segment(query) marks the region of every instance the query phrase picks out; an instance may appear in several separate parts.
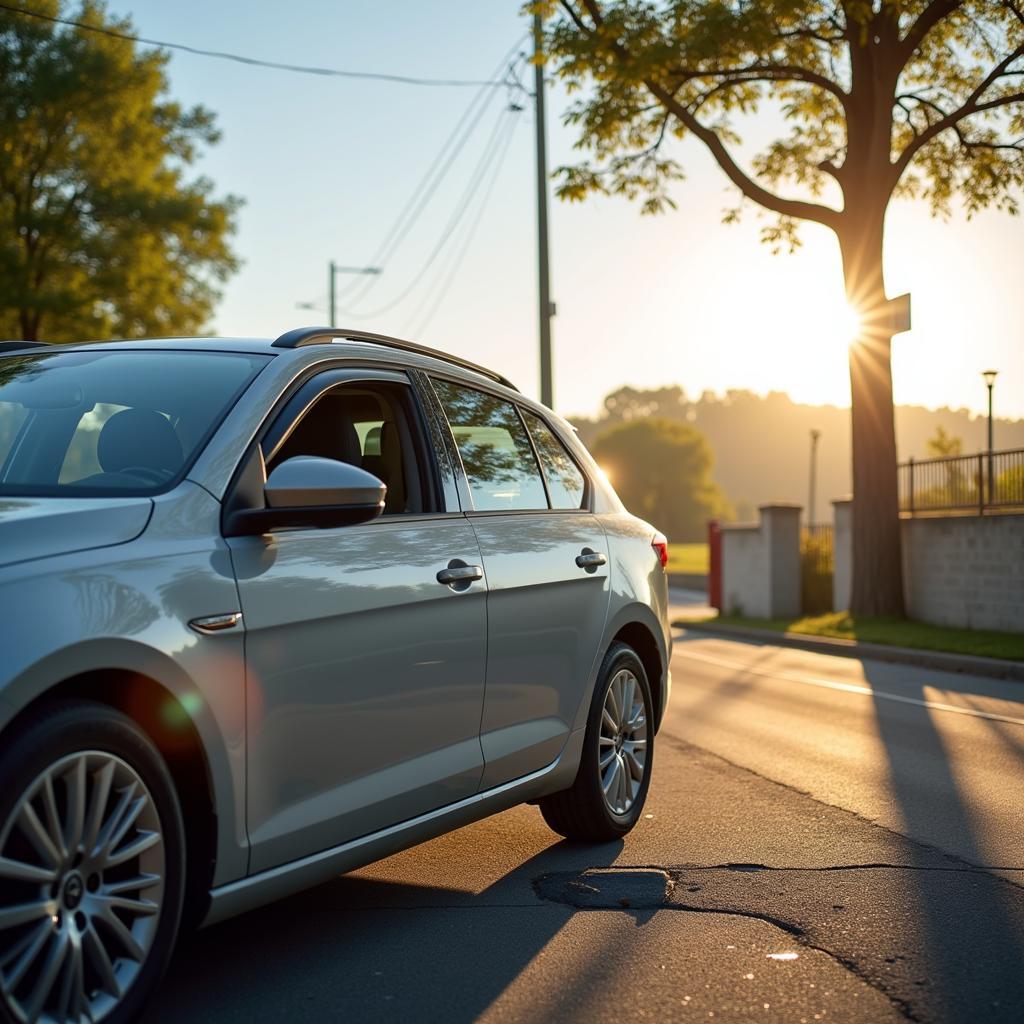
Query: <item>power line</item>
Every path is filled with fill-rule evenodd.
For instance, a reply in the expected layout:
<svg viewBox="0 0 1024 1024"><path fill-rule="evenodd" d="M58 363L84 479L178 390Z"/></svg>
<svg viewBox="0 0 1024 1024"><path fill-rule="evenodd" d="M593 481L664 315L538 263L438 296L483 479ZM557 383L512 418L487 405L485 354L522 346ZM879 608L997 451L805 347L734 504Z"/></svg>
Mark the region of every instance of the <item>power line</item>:
<svg viewBox="0 0 1024 1024"><path fill-rule="evenodd" d="M491 195L496 185L515 134L515 128L521 118L518 110L512 119L502 145L493 166L493 171L482 194L479 206L463 238L461 248L457 250L448 272L433 297L433 301L425 316L418 325L412 336L422 336L441 306L457 275L468 252L488 206ZM422 309L422 303L416 309Z"/></svg>
<svg viewBox="0 0 1024 1024"><path fill-rule="evenodd" d="M0 10L51 23L139 44L180 51L199 56L229 61L249 66L326 77L380 81L408 85L434 87L473 87L494 88L509 84L504 79L486 80L427 78L376 72L365 72L277 62L259 59L233 53L203 49L180 43L162 41L126 33L111 28L53 16L0 2Z"/></svg>
<svg viewBox="0 0 1024 1024"><path fill-rule="evenodd" d="M494 93L481 88L473 97L450 134L444 142L370 260L371 264L377 266L386 265L398 248L411 232L458 156L466 145L489 106ZM353 282L339 294L340 299L350 296L349 303L358 305L380 281L379 276ZM493 74L499 73L502 67L506 66L514 53L528 37L524 36L513 45L500 60ZM523 88L514 77L511 65L508 72L510 88ZM468 120L470 125L462 132Z"/></svg>
<svg viewBox="0 0 1024 1024"><path fill-rule="evenodd" d="M456 229L481 184L500 142L500 131L504 124L507 111L503 108L467 185L454 210L442 231L441 236L423 265L414 277L400 293L383 305L369 312L357 313L347 310L341 310L347 315L360 319L371 319L391 310L409 295L424 277Z"/></svg>

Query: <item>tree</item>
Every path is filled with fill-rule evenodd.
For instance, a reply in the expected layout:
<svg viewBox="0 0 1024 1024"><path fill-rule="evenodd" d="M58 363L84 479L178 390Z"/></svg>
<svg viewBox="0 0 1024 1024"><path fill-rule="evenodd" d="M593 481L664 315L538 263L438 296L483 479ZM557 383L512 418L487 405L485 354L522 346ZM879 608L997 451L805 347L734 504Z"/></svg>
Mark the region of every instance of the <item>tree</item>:
<svg viewBox="0 0 1024 1024"><path fill-rule="evenodd" d="M54 341L194 333L207 320L219 295L216 285L238 267L228 243L239 201L231 197L215 202L208 179L185 180L200 146L218 141L213 116L201 106L186 110L167 97L166 53L138 51L133 41L1 10L0 15L0 336ZM74 18L94 28L130 35L130 22L109 20L102 5L87 0ZM64 13L60 0L33 0L30 10L55 18Z"/></svg>
<svg viewBox="0 0 1024 1024"><path fill-rule="evenodd" d="M769 243L796 245L798 222L811 221L833 230L839 242L848 299L863 319L864 329L850 351L854 504L854 573L851 608L859 614L902 614L903 607L890 352L893 324L883 273L884 216L894 195L926 199L936 213L946 213L959 195L969 215L990 204L1016 214L1024 170L1024 4L1019 0L559 0L542 0L527 9L554 18L546 34L545 51L570 89L581 95L566 115L579 132L578 148L591 150L593 159L559 169L561 197L576 201L594 192L641 198L648 213L673 205L667 189L682 169L663 149L668 138L692 136L706 147L742 197L777 216L763 234ZM768 100L792 127L744 168L736 156L736 116L754 113Z"/></svg>
<svg viewBox="0 0 1024 1024"><path fill-rule="evenodd" d="M926 441L928 454L933 457L938 458L959 456L963 454L963 442L961 438L950 433L942 424L938 424L933 435Z"/></svg>
<svg viewBox="0 0 1024 1024"><path fill-rule="evenodd" d="M610 428L598 437L593 447L594 457L607 473L613 485L627 507L662 530L675 542L699 541L704 538L708 518L729 515L729 506L721 490L711 477L712 455L706 440L699 431L682 423L656 418L632 420Z"/></svg>

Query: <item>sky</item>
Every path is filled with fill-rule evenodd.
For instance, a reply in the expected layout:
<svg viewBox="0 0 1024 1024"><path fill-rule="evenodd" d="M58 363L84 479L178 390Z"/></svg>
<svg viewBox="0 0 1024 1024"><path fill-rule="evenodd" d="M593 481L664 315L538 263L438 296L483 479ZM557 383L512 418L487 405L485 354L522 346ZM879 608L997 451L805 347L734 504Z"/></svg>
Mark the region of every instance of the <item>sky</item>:
<svg viewBox="0 0 1024 1024"><path fill-rule="evenodd" d="M737 226L720 222L737 197L699 142L677 144L688 177L673 188L677 210L650 218L625 199L592 199L579 205L550 200L555 406L561 413L593 415L605 394L624 384L648 388L679 383L691 396L737 388L788 392L797 402L849 404L846 352L848 326L837 245L828 230L807 224L798 253L774 255L758 241L763 221L751 207ZM172 96L186 104L202 103L215 112L224 138L193 169L244 200L235 245L244 267L228 284L211 327L225 336L271 336L295 326L326 322L327 263L366 267L477 92L474 88L424 87L289 74L175 52L168 67ZM494 367L533 396L538 390L534 122L527 96L497 89L449 171L377 278L338 277L341 325L410 337ZM987 399L980 371L997 368L996 414L1024 418L1024 221L995 212L934 221L922 204L895 203L886 226L888 292L913 294L913 331L894 339L895 401L984 411ZM528 46L518 0L220 0L109 0L111 13L131 16L138 35L284 62L429 77L490 79L509 49ZM560 121L568 100L556 83L548 92L549 166L573 161L574 132ZM498 147L476 198L431 262L491 138ZM748 138L770 137L772 113L750 120ZM522 78L532 89L532 68Z"/></svg>

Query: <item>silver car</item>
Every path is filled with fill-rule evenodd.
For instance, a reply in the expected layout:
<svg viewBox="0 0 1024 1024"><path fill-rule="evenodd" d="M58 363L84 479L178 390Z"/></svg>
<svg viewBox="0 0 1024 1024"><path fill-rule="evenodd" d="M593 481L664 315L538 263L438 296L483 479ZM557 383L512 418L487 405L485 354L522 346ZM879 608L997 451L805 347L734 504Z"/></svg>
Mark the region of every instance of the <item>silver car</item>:
<svg viewBox="0 0 1024 1024"><path fill-rule="evenodd" d="M134 1020L159 981L180 929L216 922L522 802L536 803L549 826L566 837L600 842L626 835L638 819L650 784L654 740L670 688L665 537L628 513L568 424L483 367L405 341L352 331L302 328L271 340L168 340L63 346L4 343L0 369L0 1016L19 1022Z"/></svg>

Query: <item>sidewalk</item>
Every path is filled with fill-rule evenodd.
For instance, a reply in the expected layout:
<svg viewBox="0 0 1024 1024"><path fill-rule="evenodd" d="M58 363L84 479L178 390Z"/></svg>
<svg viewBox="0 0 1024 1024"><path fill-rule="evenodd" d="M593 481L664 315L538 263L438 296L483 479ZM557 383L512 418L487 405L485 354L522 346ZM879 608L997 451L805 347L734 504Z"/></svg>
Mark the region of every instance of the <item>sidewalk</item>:
<svg viewBox="0 0 1024 1024"><path fill-rule="evenodd" d="M697 607L683 603L677 606L670 604L671 621L689 633L715 636L742 641L790 647L818 653L912 665L936 670L1024 682L1024 663L1004 660L836 638L819 637L796 633L722 624L712 621L693 621L702 618ZM705 614L714 614L714 609L704 609ZM677 608L683 614L676 615Z"/></svg>

